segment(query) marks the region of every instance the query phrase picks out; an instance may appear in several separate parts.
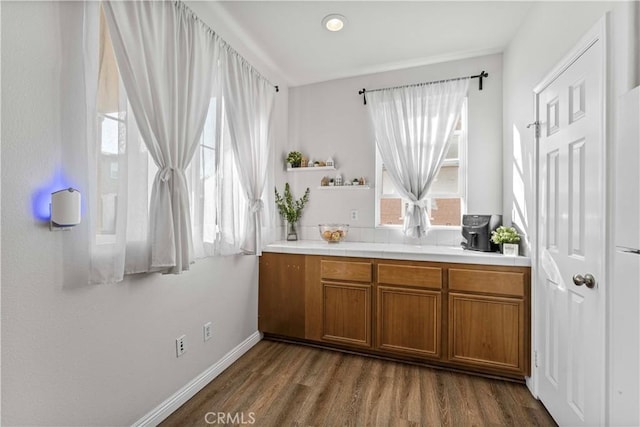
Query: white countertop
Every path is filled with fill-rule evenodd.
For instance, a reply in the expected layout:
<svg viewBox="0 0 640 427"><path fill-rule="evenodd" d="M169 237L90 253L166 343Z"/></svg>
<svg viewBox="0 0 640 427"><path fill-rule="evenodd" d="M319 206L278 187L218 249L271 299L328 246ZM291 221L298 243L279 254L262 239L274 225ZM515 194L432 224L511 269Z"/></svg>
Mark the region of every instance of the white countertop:
<svg viewBox="0 0 640 427"><path fill-rule="evenodd" d="M527 267L531 265L530 258L521 256L515 257L505 256L498 253L477 252L464 250L460 247L427 245L394 244L388 243L343 242L331 244L323 241L305 240L297 241L278 241L268 245L264 248L263 252L298 254L314 255L337 256L359 257L404 260L475 264L510 266L523 266Z"/></svg>

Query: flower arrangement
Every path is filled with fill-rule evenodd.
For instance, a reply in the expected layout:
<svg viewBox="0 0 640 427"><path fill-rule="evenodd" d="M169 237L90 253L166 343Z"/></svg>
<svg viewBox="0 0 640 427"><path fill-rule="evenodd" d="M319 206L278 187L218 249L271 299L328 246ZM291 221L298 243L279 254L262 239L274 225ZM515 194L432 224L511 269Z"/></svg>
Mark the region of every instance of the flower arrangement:
<svg viewBox="0 0 640 427"><path fill-rule="evenodd" d="M291 164L292 167L300 167L301 165L302 160L302 156L301 152L297 151L292 151L290 152L289 152L286 158L286 162L290 164Z"/></svg>
<svg viewBox="0 0 640 427"><path fill-rule="evenodd" d="M304 207L308 201L310 191L307 187L303 197L297 200L294 200L290 190L290 186L287 182L282 197L278 192L277 188L275 188L275 201L280 214L291 224L295 224L301 215Z"/></svg>
<svg viewBox="0 0 640 427"><path fill-rule="evenodd" d="M516 244L520 242L520 237L515 228L514 227L500 226L494 232L492 230L491 241L496 244Z"/></svg>

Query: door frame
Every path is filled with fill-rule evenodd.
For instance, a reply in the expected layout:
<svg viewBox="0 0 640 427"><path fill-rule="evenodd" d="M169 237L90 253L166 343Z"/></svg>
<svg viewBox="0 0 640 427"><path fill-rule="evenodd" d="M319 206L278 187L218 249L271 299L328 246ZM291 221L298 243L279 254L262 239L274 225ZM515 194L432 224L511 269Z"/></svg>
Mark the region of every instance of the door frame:
<svg viewBox="0 0 640 427"><path fill-rule="evenodd" d="M602 43L602 87L603 101L601 138L604 142L603 155L600 160L601 174L599 181L605 203L599 208L602 219L601 231L604 238L602 260L602 275L604 284L602 290L604 313L604 345L601 350L603 363L602 372L604 393L601 424L603 426L608 418L609 396L609 379L607 366L609 362L608 351L609 344L606 332L609 328L609 295L608 285L611 281L610 273L611 247L609 206L611 201L609 188L610 182L608 175L610 160L612 154L609 142L611 139L610 126L611 84L607 81L610 74L609 64L611 59L608 34L610 13L606 12L581 38L570 50L533 89L534 112L536 124L540 122L539 105L539 95L565 71L599 39ZM540 258L541 242L538 227L540 212L540 178L539 174L540 162L540 139L537 133L534 137L534 180L533 184L534 204L534 217L531 240L532 244L532 305L531 310L533 317L532 326L532 372L531 377L527 379L527 386L535 397L539 399L539 378L541 371L537 365L537 353L541 339L538 324L539 299L538 284L541 269Z"/></svg>

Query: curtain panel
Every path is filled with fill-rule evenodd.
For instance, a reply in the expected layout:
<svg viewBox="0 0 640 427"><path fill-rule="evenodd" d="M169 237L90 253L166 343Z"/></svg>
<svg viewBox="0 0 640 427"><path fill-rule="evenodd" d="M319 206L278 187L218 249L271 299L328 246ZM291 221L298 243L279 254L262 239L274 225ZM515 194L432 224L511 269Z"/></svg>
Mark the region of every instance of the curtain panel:
<svg viewBox="0 0 640 427"><path fill-rule="evenodd" d="M233 51L226 48L223 52L223 87L230 141L240 179L248 205L248 214L245 221L243 237L239 248L246 253L261 255L264 215L264 207L263 196L271 150L271 122L275 96L275 89L263 78L242 58Z"/></svg>
<svg viewBox="0 0 640 427"><path fill-rule="evenodd" d="M376 143L383 162L395 187L402 197L408 201L403 227L405 235L416 238L425 236L431 225L428 213L428 193L446 155L449 141L454 127L458 120L463 101L468 92L469 78L441 82L385 89L367 92L368 112Z"/></svg>
<svg viewBox="0 0 640 427"><path fill-rule="evenodd" d="M150 205L149 239L151 252L151 269L167 269L174 273L188 269L194 258L190 219L187 183L185 172L197 148L207 114L212 88L212 80L219 53L218 44L182 3L105 1L103 4L119 69L138 128L148 150L158 168L153 184Z"/></svg>

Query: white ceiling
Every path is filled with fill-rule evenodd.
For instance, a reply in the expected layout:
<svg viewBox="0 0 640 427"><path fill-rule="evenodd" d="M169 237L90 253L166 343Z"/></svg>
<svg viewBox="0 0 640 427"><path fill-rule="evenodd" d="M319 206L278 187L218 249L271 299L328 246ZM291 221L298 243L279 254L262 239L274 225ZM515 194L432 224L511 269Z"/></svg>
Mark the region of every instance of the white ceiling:
<svg viewBox="0 0 640 427"><path fill-rule="evenodd" d="M287 80L288 85L295 86L328 80L501 52L514 35L530 7L532 2L482 1L220 1L215 3L215 9L225 15L225 21L245 44L260 50L260 56L268 59L272 67ZM343 14L348 21L342 32L332 33L321 27L321 19L331 13Z"/></svg>

